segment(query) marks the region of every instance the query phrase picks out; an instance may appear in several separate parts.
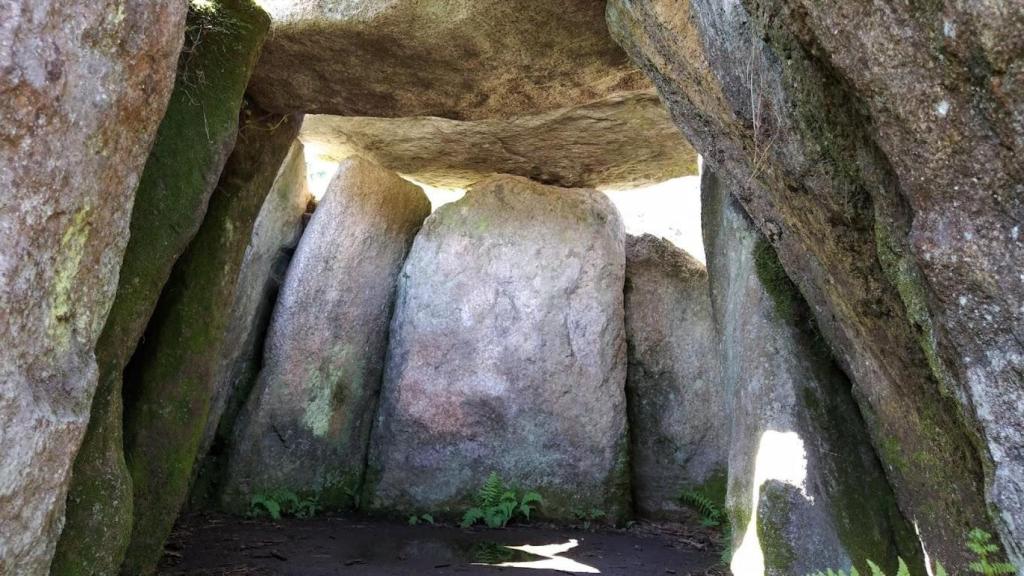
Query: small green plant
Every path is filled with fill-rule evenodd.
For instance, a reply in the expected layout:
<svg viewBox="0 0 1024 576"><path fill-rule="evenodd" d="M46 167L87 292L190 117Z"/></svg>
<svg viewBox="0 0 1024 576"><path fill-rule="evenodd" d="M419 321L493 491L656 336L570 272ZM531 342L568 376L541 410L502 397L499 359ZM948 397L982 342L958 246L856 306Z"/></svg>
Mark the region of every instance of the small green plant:
<svg viewBox="0 0 1024 576"><path fill-rule="evenodd" d="M420 524L424 524L435 525L435 521L433 515L428 513L424 513L426 514L416 515L414 514L409 516L408 521L409 526L415 526Z"/></svg>
<svg viewBox="0 0 1024 576"><path fill-rule="evenodd" d="M974 553L977 559L969 564L971 571L986 576L1010 575L1018 573L1016 567L1009 563L991 561L989 557L1000 552L999 547L991 541L993 536L983 530L975 528L968 533L967 547Z"/></svg>
<svg viewBox="0 0 1024 576"><path fill-rule="evenodd" d="M697 490L689 489L684 489L680 494L678 498L680 503L696 510L701 516L701 524L706 527L717 527L721 526L728 521L725 513L720 506L702 492Z"/></svg>
<svg viewBox="0 0 1024 576"><path fill-rule="evenodd" d="M537 505L543 505L542 497L536 491L529 491L519 497L515 490L509 489L496 472L492 472L481 487L476 496L476 505L465 512L461 524L464 529L482 521L490 528L503 528L514 516L520 516L527 520Z"/></svg>
<svg viewBox="0 0 1024 576"><path fill-rule="evenodd" d="M295 493L286 489L277 489L272 491L253 495L250 501L250 516L255 517L267 515L276 521L287 514L298 518L312 518L319 510L319 503L317 498L301 498Z"/></svg>
<svg viewBox="0 0 1024 576"><path fill-rule="evenodd" d="M702 526L709 528L718 528L721 532L721 539L722 545L721 560L722 564L728 564L731 560L733 552L732 547L732 528L727 514L714 500L702 491L688 488L681 491L678 497L678 501L685 506L692 508L700 514L700 522Z"/></svg>
<svg viewBox="0 0 1024 576"><path fill-rule="evenodd" d="M586 530L590 530L592 523L593 523L603 520L606 516L605 511L595 507L588 509L574 508L572 511L573 516L582 523L582 527Z"/></svg>
<svg viewBox="0 0 1024 576"><path fill-rule="evenodd" d="M968 533L966 547L975 554L976 560L969 564L969 568L972 573L988 576L998 576L1013 575L1017 573L1016 567L1009 563L991 561L990 556L1000 553L999 547L992 542L992 535L980 529L975 528ZM861 576L856 568L851 568L849 572L829 570L817 572L807 576ZM896 576L910 576L910 572L904 560L899 558ZM871 559L866 561L871 571L870 576L887 576ZM940 563L936 562L932 571L935 576L947 576L947 572Z"/></svg>

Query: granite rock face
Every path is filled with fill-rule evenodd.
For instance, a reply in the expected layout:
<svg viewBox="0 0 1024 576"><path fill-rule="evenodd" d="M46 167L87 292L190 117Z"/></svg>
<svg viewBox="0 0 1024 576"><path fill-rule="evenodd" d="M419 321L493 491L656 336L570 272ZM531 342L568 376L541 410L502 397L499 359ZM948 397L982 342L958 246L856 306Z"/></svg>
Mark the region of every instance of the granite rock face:
<svg viewBox="0 0 1024 576"><path fill-rule="evenodd" d="M92 2L7 0L0 7L0 185L0 373L0 574L46 574L62 527L73 461L87 426L90 404L97 386L97 368L93 350L111 305L126 243L135 188L170 95L184 28L185 6L181 1L99 0Z"/></svg>
<svg viewBox="0 0 1024 576"><path fill-rule="evenodd" d="M128 574L151 574L163 553L163 545L187 495L216 384L215 378L243 259L257 217L301 124L301 117L269 114L248 103L239 113L240 123L237 141L209 203L203 222L191 243L174 266L142 340L125 372L124 437L125 457L131 477L133 494L132 530L121 572Z"/></svg>
<svg viewBox="0 0 1024 576"><path fill-rule="evenodd" d="M1024 214L1024 178L1019 160L1024 139L1022 70L1024 6L1019 3L981 3L946 9L940 4L908 3L886 7L797 0L711 1L611 0L607 15L612 34L651 77L685 135L743 204L811 306L822 333L853 382L855 395L903 510L918 527L929 553L953 572L967 571L964 533L971 527L996 528L1012 558L1024 563L1024 459L1020 451L1024 422L1021 333L1024 320L1024 278L1018 273L1024 250L1019 228Z"/></svg>
<svg viewBox="0 0 1024 576"><path fill-rule="evenodd" d="M68 502L67 522L58 546L52 570L54 576L115 573L122 561L131 531L132 515L131 483L124 459L122 432L122 373L143 334L175 262L185 250L201 224L209 200L235 142L243 93L270 20L249 0L223 0L208 10L191 10L188 14L183 52L188 57L179 57L174 89L135 194L135 203L131 214L130 239L125 250L115 298L96 347L99 381L86 434L76 460Z"/></svg>
<svg viewBox="0 0 1024 576"><path fill-rule="evenodd" d="M197 480L192 490L191 501L197 505L211 505L227 456L227 451L238 413L253 387L263 361L263 346L270 320L290 261L304 229L307 209L312 199L307 183L306 167L302 143L294 141L254 224L252 236L246 249L237 284L236 292L215 381L215 387L199 453L200 463Z"/></svg>
<svg viewBox="0 0 1024 576"><path fill-rule="evenodd" d="M734 531L732 573L739 575L787 576L855 566L862 573L869 573L868 558L890 573L895 573L898 555L914 567L914 573L923 573L923 562L914 532L902 515L873 448L846 378L817 334L814 321L794 285L789 281L769 244L753 227L746 214L711 171L705 171L702 182L702 217L715 318L720 338L722 382L728 398L731 421L727 504Z"/></svg>
<svg viewBox="0 0 1024 576"><path fill-rule="evenodd" d="M642 186L697 173L697 155L683 138L654 94L641 94L514 118L462 121L433 117L401 118L366 118L316 115L307 117L301 137L315 154L338 160L352 156L362 156L427 185L444 188L463 188L494 174L512 174L563 187L596 187L620 189Z"/></svg>
<svg viewBox="0 0 1024 576"><path fill-rule="evenodd" d="M231 448L228 475L222 498L227 509L245 512L253 495L284 488L302 496L316 497L328 509L350 508L363 476L369 435L380 387L397 278L415 235L432 208L423 190L371 162L356 158L343 162L302 237L286 276L266 340L263 368L239 420Z"/></svg>
<svg viewBox="0 0 1024 576"><path fill-rule="evenodd" d="M521 116L590 102L651 87L649 83L611 39L603 18L604 3L592 0L517 0L451 0L441 3L410 0L272 0L264 3L274 20L272 34L265 47L251 89L259 104L272 111L379 117L433 116L461 120Z"/></svg>
<svg viewBox="0 0 1024 576"><path fill-rule="evenodd" d="M720 376L718 341L712 312L707 272L705 266L667 240L645 235L640 237L628 236L626 243L625 315L628 350L627 394L630 431L634 502L638 513L646 517L663 518L681 518L681 506L678 499L682 490L695 490L709 497L723 498L729 450L729 426L727 398Z"/></svg>
<svg viewBox="0 0 1024 576"><path fill-rule="evenodd" d="M624 234L619 214L604 195L593 190L553 188L511 175L478 182L462 200L441 207L426 221L413 246L400 277L379 409L373 433L363 503L372 510L387 512L431 511L442 514L465 510L490 472L498 472L509 485L539 491L545 499L542 515L571 520L573 510L603 509L612 518L620 518L629 511L625 392L626 350L623 320Z"/></svg>

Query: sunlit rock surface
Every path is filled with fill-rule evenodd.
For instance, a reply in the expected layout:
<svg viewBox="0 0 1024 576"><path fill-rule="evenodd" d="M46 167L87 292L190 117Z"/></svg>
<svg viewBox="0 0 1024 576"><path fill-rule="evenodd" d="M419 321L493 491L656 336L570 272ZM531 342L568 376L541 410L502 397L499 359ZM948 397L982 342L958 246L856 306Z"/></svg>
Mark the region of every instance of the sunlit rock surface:
<svg viewBox="0 0 1024 576"><path fill-rule="evenodd" d="M222 499L228 509L246 512L252 495L283 489L311 498L316 497L323 508L334 509L351 507L363 475L369 435L381 382L397 277L417 231L430 213L430 202L420 188L369 161L359 158L344 161L318 206L298 246L280 294L266 339L262 371L238 421L228 464L228 475Z"/></svg>
<svg viewBox="0 0 1024 576"><path fill-rule="evenodd" d="M512 174L563 187L633 188L697 173L697 155L684 140L660 101L652 93L604 100L595 103L509 119L462 121L431 117L389 119L316 115L307 117L301 137L314 154L337 160L360 155L423 183L440 188L464 188L493 174Z"/></svg>
<svg viewBox="0 0 1024 576"><path fill-rule="evenodd" d="M620 94L649 89L650 83L610 38L604 19L604 2L592 0L516 0L449 0L441 3L416 0L263 0L274 20L271 37L264 49L251 90L262 106L274 111L384 117L433 116L463 120L519 116L588 103Z"/></svg>
<svg viewBox="0 0 1024 576"><path fill-rule="evenodd" d="M256 220L239 275L234 301L214 384L214 391L199 453L202 465L192 492L194 505L210 505L226 459L226 452L237 415L254 384L263 360L263 344L269 322L288 266L303 230L307 207L312 199L307 184L306 166L301 143L294 141Z"/></svg>
<svg viewBox="0 0 1024 576"><path fill-rule="evenodd" d="M505 176L485 180L469 190L463 199L440 208L424 223L400 277L378 418L373 433L363 504L376 511L462 513L492 470L520 489L537 490L545 497L543 516L573 520L573 511L603 510L611 518L623 518L629 500L625 398L626 346L623 322L624 234L618 214L605 196L595 190L550 188L519 177Z"/></svg>
<svg viewBox="0 0 1024 576"><path fill-rule="evenodd" d="M810 304L823 335L854 382L855 395L902 508L918 526L929 552L952 572L967 572L964 530L973 526L1000 531L1005 549L1024 562L1024 458L1020 450L1024 436L1024 345L1024 279L1019 270L1024 257L1024 174L1020 160L1024 146L1024 36L1024 3L895 3L883 9L862 3L779 0L734 2L647 0L610 0L607 20L614 36L653 79L686 137L736 194Z"/></svg>
<svg viewBox="0 0 1024 576"><path fill-rule="evenodd" d="M136 192L130 227L131 233L120 272L116 296L96 347L99 382L91 411L89 427L77 457L68 502L67 523L62 534L52 570L53 576L117 573L129 541L132 519L132 488L124 458L122 434L122 372L136 348L174 265L200 227L210 198L236 140L243 95L262 39L269 25L268 16L248 0L225 0L188 13L183 51L190 57L177 59L177 76L171 97Z"/></svg>
<svg viewBox="0 0 1024 576"><path fill-rule="evenodd" d="M648 517L681 518L680 493L684 490L698 491L720 501L724 496L729 437L727 395L720 378L718 341L713 320L707 272L702 264L666 240L646 235L626 237L625 313L628 348L627 396L629 413L633 491L637 512Z"/></svg>
<svg viewBox="0 0 1024 576"><path fill-rule="evenodd" d="M130 575L152 573L164 550L164 543L186 498L215 387L215 379L244 254L256 220L301 124L301 115L281 116L267 113L248 103L238 114L241 119L236 143L210 200L203 222L188 248L176 262L140 344L125 371L124 436L125 459L131 476L133 495L131 535L121 572ZM259 18L248 26L258 27Z"/></svg>
<svg viewBox="0 0 1024 576"><path fill-rule="evenodd" d="M721 416L731 420L727 506L733 528L734 555L730 566L737 576L789 576L854 566L862 573L869 573L868 558L889 573L894 573L900 555L919 573L924 573L919 546L910 525L904 520L873 449L850 390L850 382L834 362L795 286L787 279L772 249L711 170L703 175L703 221L714 312L720 338L723 387L729 398L729 409Z"/></svg>
<svg viewBox="0 0 1024 576"><path fill-rule="evenodd" d="M85 3L73 1L4 0L0 5L0 574L47 574L62 525L73 460L85 432L98 376L93 351L111 304L128 235L134 191L170 94L184 27L185 3L165 0L97 0Z"/></svg>

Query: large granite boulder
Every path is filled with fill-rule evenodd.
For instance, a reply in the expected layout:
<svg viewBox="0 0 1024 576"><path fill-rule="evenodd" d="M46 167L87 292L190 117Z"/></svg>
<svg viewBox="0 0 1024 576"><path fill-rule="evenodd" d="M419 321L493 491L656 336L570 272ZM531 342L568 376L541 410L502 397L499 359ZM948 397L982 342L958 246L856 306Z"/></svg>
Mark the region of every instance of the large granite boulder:
<svg viewBox="0 0 1024 576"><path fill-rule="evenodd" d="M124 458L122 435L122 372L140 340L172 268L198 230L225 163L235 143L243 94L270 19L249 0L222 0L202 9L193 6L188 15L185 42L174 89L137 189L130 224L131 233L120 272L115 299L96 347L99 381L85 438L77 457L68 502L67 523L62 534L51 572L54 576L115 573L123 558L131 528L132 492Z"/></svg>
<svg viewBox="0 0 1024 576"><path fill-rule="evenodd" d="M367 160L355 158L342 163L302 237L286 276L266 339L263 368L239 419L231 449L222 500L226 508L245 513L252 495L286 489L305 497L314 497L327 509L341 509L352 506L364 473L368 441L380 387L397 278L415 235L432 208L423 190Z"/></svg>
<svg viewBox="0 0 1024 576"><path fill-rule="evenodd" d="M729 396L727 417L731 419L727 504L733 530L732 573L741 576L788 576L855 567L863 574L871 573L865 561L872 560L890 574L895 573L899 555L920 575L925 569L916 535L903 517L872 446L847 379L818 335L815 322L795 286L788 280L769 243L755 229L745 213L711 171L705 170L702 183L702 216L715 320L720 337L722 383Z"/></svg>
<svg viewBox="0 0 1024 576"><path fill-rule="evenodd" d="M462 121L433 117L399 118L377 118L326 116L307 116L301 137L313 153L335 160L360 155L423 183L440 188L464 188L493 174L512 174L563 187L633 188L697 173L697 155L684 139L655 95L641 94L514 118Z"/></svg>
<svg viewBox="0 0 1024 576"><path fill-rule="evenodd" d="M582 104L620 94L649 89L650 84L611 39L604 21L604 2L592 0L518 0L448 0L442 3L414 0L264 0L275 23L255 74L251 91L262 106L273 111L380 117L433 116L464 120L517 116Z"/></svg>
<svg viewBox="0 0 1024 576"><path fill-rule="evenodd" d="M1024 435L1024 346L1024 279L1019 270L1024 251L1019 225L1024 218L1023 124L1024 81L1021 3L891 4L882 9L862 3L779 0L712 1L610 0L607 15L611 32L652 78L684 134L744 205L809 303L823 335L854 384L856 397L901 505L918 529L930 554L953 572L967 572L966 531L972 527L998 530L1012 557L1024 564L1024 461L1020 449Z"/></svg>
<svg viewBox="0 0 1024 576"><path fill-rule="evenodd" d="M163 552L163 545L186 497L214 391L216 372L244 255L256 219L301 124L301 117L269 114L248 103L239 113L241 121L236 145L226 163L199 230L174 267L139 346L125 371L124 449L133 489L132 530L121 571L132 575L152 573Z"/></svg>
<svg viewBox="0 0 1024 576"><path fill-rule="evenodd" d="M292 145L254 224L252 236L246 249L214 383L214 390L200 448L196 482L193 486L191 500L197 507L211 504L227 458L227 451L238 413L256 381L263 359L263 346L273 310L290 261L303 231L308 208L312 199L307 183L306 165L302 145L297 139Z"/></svg>
<svg viewBox="0 0 1024 576"><path fill-rule="evenodd" d="M625 322L628 346L627 399L629 417L634 505L642 516L658 518L680 518L684 509L679 502L681 491L692 491L713 499L723 499L729 450L729 424L726 393L721 383L717 337L712 312L706 267L667 240L645 235L640 237L628 236L626 243Z"/></svg>
<svg viewBox="0 0 1024 576"><path fill-rule="evenodd" d="M73 462L89 420L89 406L97 385L97 369L93 351L111 304L128 234L133 195L173 85L175 63L183 39L185 4L176 0L98 0L86 3L71 1L6 0L0 4L0 258L0 500L0 574L47 574L62 525Z"/></svg>
<svg viewBox="0 0 1024 576"><path fill-rule="evenodd" d="M573 511L603 510L612 518L621 518L629 507L625 393L626 351L623 321L624 233L619 214L604 195L593 190L552 188L519 177L502 176L479 182L460 200L437 209L419 233L400 276L379 410L373 434L363 504L374 511L457 513L472 505L473 496L490 473L497 472L510 485L537 490L545 497L544 516L573 519Z"/></svg>

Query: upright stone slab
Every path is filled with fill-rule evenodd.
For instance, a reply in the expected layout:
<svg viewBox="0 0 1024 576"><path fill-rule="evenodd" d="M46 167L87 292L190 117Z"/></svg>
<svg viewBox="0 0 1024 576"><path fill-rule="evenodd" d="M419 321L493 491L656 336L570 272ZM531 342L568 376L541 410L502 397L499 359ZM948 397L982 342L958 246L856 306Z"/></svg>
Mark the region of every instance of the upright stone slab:
<svg viewBox="0 0 1024 576"><path fill-rule="evenodd" d="M865 560L872 560L889 573L896 573L897 556L903 556L916 574L925 572L916 536L899 511L850 391L850 382L835 364L795 286L785 274L772 249L710 169L703 176L702 217L715 316L719 331L724 385L730 397L731 435L727 505L734 530L732 572L739 576L787 576L855 566L862 573L870 573Z"/></svg>
<svg viewBox="0 0 1024 576"><path fill-rule="evenodd" d="M678 499L683 490L693 491L717 501L724 500L729 444L729 426L727 396L721 382L717 336L713 319L706 267L667 240L645 235L640 237L626 236L625 322L628 346L627 397L630 431L634 504L641 515L656 518L680 518L686 515Z"/></svg>
<svg viewBox="0 0 1024 576"><path fill-rule="evenodd" d="M211 200L201 228L172 271L144 337L125 372L126 391L124 416L125 452L134 492L132 532L121 572L134 575L152 573L187 493L215 386L214 380L242 261L257 216L301 124L301 117L270 115L249 104L241 111L239 137Z"/></svg>
<svg viewBox="0 0 1024 576"><path fill-rule="evenodd" d="M808 302L823 334L853 382L857 401L903 510L918 528L928 552L952 573L967 573L973 556L964 544L970 526L1002 534L1002 547L1024 567L1024 377L1024 282L1019 263L1024 260L1024 169L1020 159L1024 151L1024 41L1024 2L888 3L884 9L863 3L802 0L690 0L608 0L607 18L612 34L652 79L684 134L738 197Z"/></svg>
<svg viewBox="0 0 1024 576"><path fill-rule="evenodd" d="M430 212L430 201L419 187L366 160L354 158L341 165L301 239L282 288L266 340L263 369L239 420L231 451L223 502L228 509L245 512L253 494L283 489L318 499L328 510L350 507L363 475L368 439L379 391L397 277L417 231Z"/></svg>
<svg viewBox="0 0 1024 576"><path fill-rule="evenodd" d="M178 61L178 73L173 92L142 175L131 216L131 232L120 273L115 300L96 347L99 380L86 435L76 460L68 504L67 524L62 534L52 570L53 576L70 576L115 573L123 558L130 534L132 498L130 481L123 453L122 426L122 373L144 331L173 266L199 228L210 197L235 142L242 97L269 22L266 15L249 0L219 0L201 8L194 2L188 14L184 47Z"/></svg>
<svg viewBox="0 0 1024 576"><path fill-rule="evenodd" d="M98 383L93 350L112 302L126 242L135 188L169 98L184 28L185 4L179 0L120 0L70 1L6 0L0 4L0 574L47 574L62 525L73 462L89 419L89 406Z"/></svg>
<svg viewBox="0 0 1024 576"><path fill-rule="evenodd" d="M629 509L625 393L626 350L623 321L624 233L620 217L607 198L594 190L550 188L520 177L504 176L488 179L471 188L463 200L441 207L429 218L417 238L399 280L380 407L372 439L364 503L377 512L460 512L471 505L475 493L492 470L513 486L537 490L545 497L544 516L573 519L573 511L599 509L618 519Z"/></svg>
<svg viewBox="0 0 1024 576"><path fill-rule="evenodd" d="M210 505L226 461L226 452L238 413L254 384L262 363L263 346L271 316L292 255L302 234L307 207L312 200L307 184L306 167L302 143L296 140L292 145L254 225L252 236L245 253L215 381L215 387L199 453L198 478L192 490L191 502L196 505Z"/></svg>

